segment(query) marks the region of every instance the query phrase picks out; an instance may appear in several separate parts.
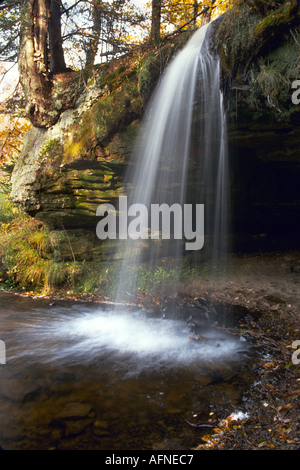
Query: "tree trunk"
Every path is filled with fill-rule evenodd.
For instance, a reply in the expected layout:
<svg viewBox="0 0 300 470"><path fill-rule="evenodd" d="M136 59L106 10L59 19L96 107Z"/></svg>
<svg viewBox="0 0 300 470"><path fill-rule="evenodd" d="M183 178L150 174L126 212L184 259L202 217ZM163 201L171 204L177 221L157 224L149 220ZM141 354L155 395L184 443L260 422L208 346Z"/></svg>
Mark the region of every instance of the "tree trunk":
<svg viewBox="0 0 300 470"><path fill-rule="evenodd" d="M50 0L22 0L22 18L20 30L20 46L18 62L20 79L25 96L25 111L32 124L37 127L49 127L58 120L59 113L53 109L52 96L52 84L49 73L48 59L48 36L50 9Z"/></svg>
<svg viewBox="0 0 300 470"><path fill-rule="evenodd" d="M197 24L197 16L199 11L199 7L198 0L194 0L193 7L193 16L194 18L193 23L193 27L196 28Z"/></svg>
<svg viewBox="0 0 300 470"><path fill-rule="evenodd" d="M30 5L32 2L32 31L34 46L34 57L36 65L36 68L38 72L47 76L48 70L48 35L49 13L49 8L50 0L34 0L33 2L29 1Z"/></svg>
<svg viewBox="0 0 300 470"><path fill-rule="evenodd" d="M93 65L98 51L98 46L101 32L102 24L102 4L100 0L94 0L92 8L93 26L92 36L91 37L86 54L86 66Z"/></svg>
<svg viewBox="0 0 300 470"><path fill-rule="evenodd" d="M152 14L151 35L151 41L157 46L160 42L160 33L161 13L161 0L152 0Z"/></svg>
<svg viewBox="0 0 300 470"><path fill-rule="evenodd" d="M49 37L50 64L50 72L55 73L62 73L66 71L66 67L63 49L62 45L61 28L61 0L51 0L50 5Z"/></svg>
<svg viewBox="0 0 300 470"><path fill-rule="evenodd" d="M203 12L201 19L202 17L201 25L203 25L208 23L211 21L211 17L213 8L216 1L217 0L212 0L201 8L204 10L204 14ZM205 11L208 6L211 7L206 11Z"/></svg>

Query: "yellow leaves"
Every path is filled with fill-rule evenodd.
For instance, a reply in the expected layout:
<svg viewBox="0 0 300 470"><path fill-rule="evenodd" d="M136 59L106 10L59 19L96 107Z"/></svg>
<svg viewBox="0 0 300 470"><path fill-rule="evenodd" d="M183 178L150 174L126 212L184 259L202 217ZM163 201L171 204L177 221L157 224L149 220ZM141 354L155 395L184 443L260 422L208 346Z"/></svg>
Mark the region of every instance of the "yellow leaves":
<svg viewBox="0 0 300 470"><path fill-rule="evenodd" d="M262 366L266 369L267 369L275 367L275 365L272 361L271 363L266 363Z"/></svg>
<svg viewBox="0 0 300 470"><path fill-rule="evenodd" d="M10 227L10 223L1 223L1 230L2 232L6 232Z"/></svg>
<svg viewBox="0 0 300 470"><path fill-rule="evenodd" d="M270 448L274 448L276 446L272 443L270 443L266 441L262 441L258 444L258 448L266 447Z"/></svg>
<svg viewBox="0 0 300 470"><path fill-rule="evenodd" d="M105 173L103 180L104 178L104 182L107 183L112 179L112 175L106 175Z"/></svg>
<svg viewBox="0 0 300 470"><path fill-rule="evenodd" d="M21 118L16 118L7 114L2 113L0 116L0 167L3 167L5 165L9 165L14 164L20 153L22 147L24 135L30 130L31 125L27 119Z"/></svg>
<svg viewBox="0 0 300 470"><path fill-rule="evenodd" d="M215 448L221 444L222 440L228 432L230 433L234 431L242 428L243 423L249 419L248 415L241 412L236 412L238 413L233 413L226 418L220 421L217 427L213 428L214 434L210 434L202 436L201 439L206 444L201 444L193 450L209 450Z"/></svg>
<svg viewBox="0 0 300 470"><path fill-rule="evenodd" d="M194 17L207 7L211 7L211 19L215 18L224 13L229 8L233 5L231 0L199 0L195 2L190 2L186 0L164 0L162 7L162 16L161 31L162 35L169 33L171 30L175 30L187 23L190 19L192 21ZM196 19L196 26L199 27L202 23L202 15L199 15ZM151 9L151 2L148 7Z"/></svg>

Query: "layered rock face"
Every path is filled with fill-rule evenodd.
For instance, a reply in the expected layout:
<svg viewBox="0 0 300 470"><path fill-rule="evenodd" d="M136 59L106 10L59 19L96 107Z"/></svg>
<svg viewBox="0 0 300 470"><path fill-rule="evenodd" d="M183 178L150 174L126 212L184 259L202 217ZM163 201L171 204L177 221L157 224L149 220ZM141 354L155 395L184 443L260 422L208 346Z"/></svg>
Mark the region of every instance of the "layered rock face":
<svg viewBox="0 0 300 470"><path fill-rule="evenodd" d="M94 238L96 225L96 209L102 202L113 201L122 193L122 180L148 98L164 67L180 43L170 44L160 51L133 57L131 61L96 67L86 75L83 88L74 101L74 106L61 114L59 121L49 129L32 128L26 136L23 151L12 175L12 199L31 215L57 230L85 230ZM220 33L217 38L228 102L228 129L233 245L233 249L269 249L297 247L300 233L300 199L299 188L300 166L300 106L292 102L292 83L300 77L300 36L296 30L284 30L273 40L247 61L242 71L233 64L224 53L227 39ZM73 86L82 79L79 73L73 77Z"/></svg>
<svg viewBox="0 0 300 470"><path fill-rule="evenodd" d="M96 209L100 203L112 201L120 195L123 175L132 150L145 106L162 71L177 49L181 48L189 34L185 34L156 51L148 51L140 50L122 59L87 69L83 72L65 74L65 95L73 97L73 105L61 113L58 123L49 128L32 128L25 137L23 150L12 174L12 200L21 206L24 211L42 221L55 230L63 225L67 229L81 228L95 231L96 219ZM61 90L56 99L62 100Z"/></svg>
<svg viewBox="0 0 300 470"><path fill-rule="evenodd" d="M229 161L231 180L232 228L234 244L237 249L241 248L270 250L283 249L299 249L300 229L300 128L299 111L288 122L282 123L274 122L267 113L257 119L249 120L248 114L244 115L242 108L238 113L239 119L229 124ZM242 103L242 95L246 92L238 92L238 97Z"/></svg>
<svg viewBox="0 0 300 470"><path fill-rule="evenodd" d="M141 115L142 103L136 80L127 80L120 89L111 94L107 84L101 83L103 77L101 69L97 77L92 79L78 99L73 108L62 113L58 122L49 129L32 128L25 137L23 150L12 175L12 199L23 207L26 212L45 222L54 229L62 225L68 228L95 228L95 218L96 208L100 203L110 201L119 194L125 162L135 137L137 125L136 118Z"/></svg>
<svg viewBox="0 0 300 470"><path fill-rule="evenodd" d="M233 10L224 19L216 33L217 46L225 76L229 82L228 99L228 119L229 165L231 174L232 228L235 249L242 247L252 249L299 249L300 225L300 100L295 99L299 94L295 90L300 88L300 43L299 39L300 7L297 2L291 1L268 12L267 16L262 16L245 5L237 13ZM237 35L231 32L236 29Z"/></svg>

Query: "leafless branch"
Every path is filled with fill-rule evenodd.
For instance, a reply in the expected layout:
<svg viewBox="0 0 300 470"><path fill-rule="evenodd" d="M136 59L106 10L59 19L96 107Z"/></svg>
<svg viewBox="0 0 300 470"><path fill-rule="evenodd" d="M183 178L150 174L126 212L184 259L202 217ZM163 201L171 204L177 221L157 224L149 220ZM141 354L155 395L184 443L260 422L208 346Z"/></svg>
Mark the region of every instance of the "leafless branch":
<svg viewBox="0 0 300 470"><path fill-rule="evenodd" d="M17 63L17 61L16 61L10 66L12 67L10 67L0 74L2 75L2 76L0 80L0 86L3 81L7 73L9 73L9 71L13 69L13 68Z"/></svg>
<svg viewBox="0 0 300 470"><path fill-rule="evenodd" d="M194 21L200 16L204 14L210 10L211 8L212 7L208 7L206 8L196 15L191 19L185 23L176 30L170 33L169 33L162 38L161 42L163 42L170 37L176 34L177 34L184 28Z"/></svg>

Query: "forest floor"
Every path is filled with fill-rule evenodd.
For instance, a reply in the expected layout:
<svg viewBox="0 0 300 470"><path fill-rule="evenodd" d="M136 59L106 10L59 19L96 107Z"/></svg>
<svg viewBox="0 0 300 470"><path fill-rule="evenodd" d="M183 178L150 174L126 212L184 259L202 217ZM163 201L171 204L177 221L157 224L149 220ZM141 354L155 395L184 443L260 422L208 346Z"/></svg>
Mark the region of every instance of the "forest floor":
<svg viewBox="0 0 300 470"><path fill-rule="evenodd" d="M210 302L215 305L234 306L237 312L248 309L249 315L242 315L236 329L237 333L254 342L261 353L260 359L253 365L257 379L245 397L246 418L236 422L231 415L217 423L213 431L201 437L197 449L202 450L300 450L300 444L300 276L300 252L262 254L233 256L230 261L230 265L226 275L211 276L207 275L180 286L177 296L179 304Z"/></svg>
<svg viewBox="0 0 300 470"><path fill-rule="evenodd" d="M223 449L228 450L300 450L300 444L300 294L300 252L271 253L231 256L229 272L214 277L207 275L192 279L179 286L176 297L179 305L203 302L211 302L215 304L238 306L249 312L249 316L242 317L237 327L239 333L253 341L262 352L259 360L253 365L257 379L245 397L247 417L240 421L233 421L230 416L217 423L214 429L206 435L199 436L199 450ZM144 296L142 300L145 306L155 306L159 309L168 303L168 294L166 290ZM58 292L59 298L97 302L108 301L97 293L77 298L64 292Z"/></svg>
<svg viewBox="0 0 300 470"><path fill-rule="evenodd" d="M281 450L299 450L300 446L300 297L300 253L273 253L234 257L231 263L230 275L225 277L220 276L215 283L206 278L200 285L196 283L185 287L185 295L208 298L215 302L220 302L247 307L250 312L259 314L248 321L239 325L240 332L255 340L257 344L266 348L260 364L256 364L257 380L248 394L249 418L241 422L230 421L230 417L224 421L215 429L215 433L204 437L198 449Z"/></svg>

